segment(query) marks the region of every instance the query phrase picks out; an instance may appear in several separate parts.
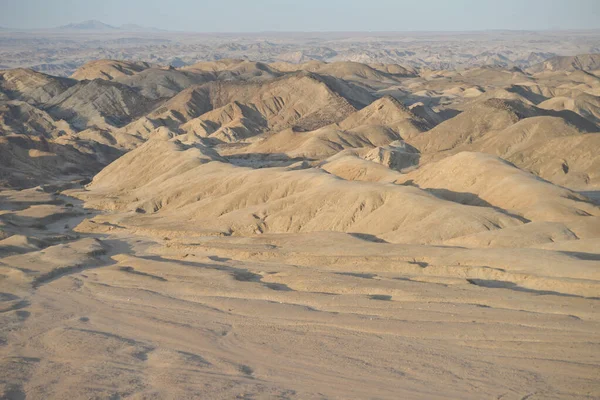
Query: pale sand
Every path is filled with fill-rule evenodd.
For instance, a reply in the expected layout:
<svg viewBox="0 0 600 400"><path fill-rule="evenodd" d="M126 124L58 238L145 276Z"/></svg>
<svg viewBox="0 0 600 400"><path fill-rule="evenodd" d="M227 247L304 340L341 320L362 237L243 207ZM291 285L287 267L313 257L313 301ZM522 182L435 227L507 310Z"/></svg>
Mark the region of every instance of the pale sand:
<svg viewBox="0 0 600 400"><path fill-rule="evenodd" d="M150 64L101 60L82 67L71 80L22 69L0 71L0 186L19 190L0 190L0 398L15 399L276 399L501 399L600 398L600 212L599 89L598 72L570 71L577 60L592 69L595 57L552 60L536 74L491 67L454 71L431 71L395 65L311 62L299 65L227 60L171 69Z"/></svg>
<svg viewBox="0 0 600 400"><path fill-rule="evenodd" d="M83 234L74 241L33 250L15 242L12 255L2 258L1 387L6 398L215 398L392 398L586 398L598 396L600 320L596 299L588 298L598 292L597 273L600 262L578 258L578 254L532 249L479 250L373 243L340 232L268 235L251 238L213 237L158 238L140 235L119 227L119 217L102 216L103 234ZM28 224L54 214L45 236L78 234L64 227L84 218L24 204L25 209L14 214L29 215ZM83 212L75 200L64 198L76 204L71 213ZM565 270L578 279L562 277Z"/></svg>

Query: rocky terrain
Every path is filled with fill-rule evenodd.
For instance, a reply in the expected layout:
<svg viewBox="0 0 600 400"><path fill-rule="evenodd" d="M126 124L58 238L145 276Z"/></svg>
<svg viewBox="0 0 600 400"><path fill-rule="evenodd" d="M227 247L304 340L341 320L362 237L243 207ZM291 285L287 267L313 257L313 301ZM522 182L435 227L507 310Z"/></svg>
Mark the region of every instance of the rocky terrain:
<svg viewBox="0 0 600 400"><path fill-rule="evenodd" d="M511 68L540 68L538 64L557 56L571 56L600 53L600 30L566 31L407 32L347 32L297 33L276 32L254 33L203 33L166 31L135 25L113 26L93 20L45 30L18 30L0 29L0 68L24 67L55 75L68 76L87 62L100 59L114 59L180 67L203 61L214 61L230 58L250 60L271 63L277 62L304 63L311 61L333 62L348 61L367 63L400 64L407 66L437 70L460 69L489 65Z"/></svg>
<svg viewBox="0 0 600 400"><path fill-rule="evenodd" d="M191 36L186 44L169 44L159 54L153 43L139 42L121 53L97 46L128 29L89 24L60 28L65 32L84 29L108 31L95 44L82 44L51 67L40 67L38 50L20 54L20 64L36 68L6 68L0 76L0 399L84 398L339 399L358 398L587 399L600 397L600 125L600 60L589 32L569 35L551 47L569 53L555 58L544 41L529 33L500 34L488 59L490 42L474 36L470 56L452 45L453 36L417 50L433 38L424 34L411 39L326 36L297 54L303 35L279 42L207 39L201 52ZM16 43L2 38L3 62L13 67L9 49L36 41L34 33L22 33ZM50 42L36 44L56 53L67 39L55 31ZM177 65L169 53L179 46L190 56ZM443 60L435 60L438 45L454 53ZM403 39L407 55L389 53ZM123 50L136 40L132 38L119 42Z"/></svg>

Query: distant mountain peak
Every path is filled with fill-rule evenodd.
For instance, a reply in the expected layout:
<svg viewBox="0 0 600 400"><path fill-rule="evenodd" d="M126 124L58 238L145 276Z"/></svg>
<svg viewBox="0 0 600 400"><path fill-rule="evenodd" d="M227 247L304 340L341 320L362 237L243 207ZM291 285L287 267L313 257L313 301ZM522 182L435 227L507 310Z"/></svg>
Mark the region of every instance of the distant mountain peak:
<svg viewBox="0 0 600 400"><path fill-rule="evenodd" d="M94 30L99 31L114 30L118 30L119 28L109 25L97 20L89 20L78 23L73 23L59 27L59 29L70 30Z"/></svg>
<svg viewBox="0 0 600 400"><path fill-rule="evenodd" d="M157 28L151 27L147 27L136 24L124 24L117 27L117 26L110 25L98 20L88 20L83 22L73 23L58 27L58 29L63 30L93 31L113 31L136 32L159 32L163 30Z"/></svg>
<svg viewBox="0 0 600 400"><path fill-rule="evenodd" d="M159 28L142 26L137 24L124 24L119 26L119 29L124 31L131 32L156 32L165 31Z"/></svg>

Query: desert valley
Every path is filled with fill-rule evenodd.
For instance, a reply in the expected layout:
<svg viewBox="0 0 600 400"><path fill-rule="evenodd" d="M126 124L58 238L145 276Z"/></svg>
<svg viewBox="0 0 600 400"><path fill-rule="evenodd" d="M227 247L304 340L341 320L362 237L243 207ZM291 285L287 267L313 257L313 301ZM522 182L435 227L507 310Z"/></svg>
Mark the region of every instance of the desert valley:
<svg viewBox="0 0 600 400"><path fill-rule="evenodd" d="M144 57L102 57L90 43L49 66L38 59L17 65L26 55L9 49L18 39L4 39L5 69L0 71L0 398L13 399L235 399L442 399L591 399L600 397L600 63L597 33L578 33L558 48L587 51L564 56L543 53L552 47L550 38L536 53L530 51L534 39L513 49L515 59L506 61L499 50L480 49L458 61L458 52L441 57L431 38L412 41L411 54L393 53L367 39L341 49L346 39L312 39L311 46L295 41L257 47L224 47L234 58L215 56L217 44L198 53L165 46L168 59L150 60ZM481 40L483 47L500 43Z"/></svg>

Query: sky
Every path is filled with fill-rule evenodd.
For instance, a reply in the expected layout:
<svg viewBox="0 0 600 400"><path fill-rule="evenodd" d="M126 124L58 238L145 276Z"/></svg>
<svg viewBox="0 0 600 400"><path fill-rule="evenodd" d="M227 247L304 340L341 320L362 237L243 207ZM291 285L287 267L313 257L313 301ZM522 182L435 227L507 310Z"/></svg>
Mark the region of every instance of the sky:
<svg viewBox="0 0 600 400"><path fill-rule="evenodd" d="M600 0L209 0L0 0L0 27L27 29L49 28L86 20L95 19L111 25L134 24L170 30L198 32L331 31L461 31L507 29L511 30L600 29Z"/></svg>

